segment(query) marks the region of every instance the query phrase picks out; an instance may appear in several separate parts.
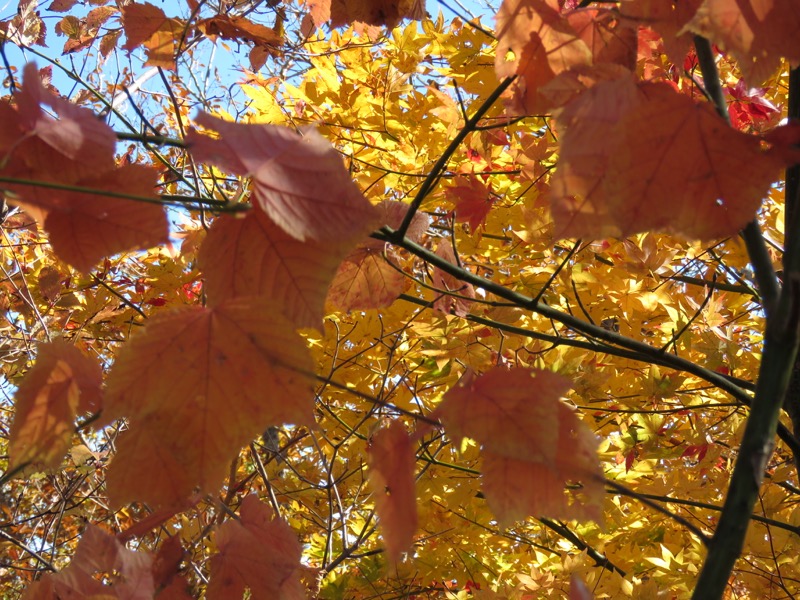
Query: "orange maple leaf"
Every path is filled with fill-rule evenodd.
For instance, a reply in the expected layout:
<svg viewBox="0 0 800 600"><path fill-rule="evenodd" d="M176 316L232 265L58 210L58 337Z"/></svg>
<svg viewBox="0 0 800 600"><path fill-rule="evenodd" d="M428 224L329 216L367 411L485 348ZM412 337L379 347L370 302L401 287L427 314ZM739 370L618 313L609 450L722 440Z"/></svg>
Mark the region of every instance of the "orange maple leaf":
<svg viewBox="0 0 800 600"><path fill-rule="evenodd" d="M329 290L327 300L338 310L345 312L378 308L390 305L407 289L410 281L394 263L396 259L391 248L384 251L368 246L358 248L349 254L340 265Z"/></svg>
<svg viewBox="0 0 800 600"><path fill-rule="evenodd" d="M122 8L122 21L127 40L123 48L129 51L133 50L142 45L145 47L148 59L145 65L156 66L171 69L175 68L175 58L178 50L177 45L185 35L186 24L182 21L174 18L167 18L164 12L159 8L149 3L130 3Z"/></svg>
<svg viewBox="0 0 800 600"><path fill-rule="evenodd" d="M556 0L504 0L496 16L498 43L495 62L495 69L499 79L517 74L518 78L512 86L513 96L507 109L513 114L535 114L549 109L549 102L538 93L539 89L561 73L579 65L591 65L593 52L561 13Z"/></svg>
<svg viewBox="0 0 800 600"><path fill-rule="evenodd" d="M99 411L102 404L102 370L96 359L89 358L74 346L62 340L39 345L37 360L18 387L15 397L16 410L9 437L10 469L25 463L40 464L46 468L58 467L68 449L74 430L75 417L81 413Z"/></svg>
<svg viewBox="0 0 800 600"><path fill-rule="evenodd" d="M375 501L375 509L379 519L389 561L393 562L398 561L402 553L410 549L417 526L416 488L414 479L415 455L411 440L404 427L399 421L393 421L386 427L378 431L370 440L369 449L370 483Z"/></svg>
<svg viewBox="0 0 800 600"><path fill-rule="evenodd" d="M376 223L377 213L352 180L339 155L329 142L313 129L305 129L303 137L287 127L257 124L240 124L228 122L202 112L196 119L196 124L221 134L218 140L192 131L187 137L196 160L213 164L237 174L253 176L254 199L273 222L297 240L340 241L357 240L370 231Z"/></svg>
<svg viewBox="0 0 800 600"><path fill-rule="evenodd" d="M694 17L686 26L689 30L709 38L735 57L744 78L750 86L756 86L767 80L779 67L781 58L785 58L796 67L800 62L800 44L797 39L800 28L800 3L789 1L755 0L705 0L699 7Z"/></svg>
<svg viewBox="0 0 800 600"><path fill-rule="evenodd" d="M248 587L253 600L298 600L307 598L300 578L302 549L292 530L283 520L273 518L271 509L254 495L249 495L242 501L239 520L229 520L217 529L215 537L218 553L210 558L211 568L210 579L206 593L209 600L243 598Z"/></svg>
<svg viewBox="0 0 800 600"><path fill-rule="evenodd" d="M131 429L121 435L108 475L108 494L117 506L138 499L157 505L179 505L198 486L206 492L220 487L230 461L240 448L271 425L287 423L313 426L313 364L302 339L295 331L295 326L280 314L280 308L257 296L229 300L212 308L192 306L150 318L144 330L123 347L107 379L106 419L128 417Z"/></svg>
<svg viewBox="0 0 800 600"><path fill-rule="evenodd" d="M595 87L592 106L581 102L562 138L562 155L553 183L552 209L556 225L556 235L562 237L586 237L623 236L644 231L666 231L704 240L733 235L753 219L762 199L779 175L781 162L761 148L760 138L735 131L706 103L699 104L667 84L642 83L634 96L624 79L612 84ZM581 148L590 141L594 150Z"/></svg>
<svg viewBox="0 0 800 600"><path fill-rule="evenodd" d="M297 327L321 328L326 294L342 259L348 250L349 245L332 242L321 243L311 240L300 242L286 233L271 221L257 206L244 219L226 215L215 220L201 246L198 256L198 263L205 276L204 288L211 306L229 298L252 295L262 295L271 298Z"/></svg>
<svg viewBox="0 0 800 600"><path fill-rule="evenodd" d="M455 204L456 222L468 222L473 233L483 224L494 203L490 189L475 175L458 175L454 181L455 185L445 189L445 196Z"/></svg>
<svg viewBox="0 0 800 600"><path fill-rule="evenodd" d="M24 595L24 600L50 600L54 598L115 598L131 600L145 600L154 598L156 590L152 571L153 557L148 553L130 550L112 536L93 525L89 525L82 535L73 559L67 568L55 574L51 573L45 574L40 581L31 586Z"/></svg>
<svg viewBox="0 0 800 600"><path fill-rule="evenodd" d="M482 445L483 467L483 488L487 501L500 522L507 523L532 515L542 515L556 518L601 520L604 492L600 467L596 454L596 438L560 398L571 386L568 379L548 371L496 367L481 376L467 374L457 386L449 390L434 415L442 420L446 431L458 445L465 436L478 441ZM566 485L581 481L581 486L573 485L565 492Z"/></svg>

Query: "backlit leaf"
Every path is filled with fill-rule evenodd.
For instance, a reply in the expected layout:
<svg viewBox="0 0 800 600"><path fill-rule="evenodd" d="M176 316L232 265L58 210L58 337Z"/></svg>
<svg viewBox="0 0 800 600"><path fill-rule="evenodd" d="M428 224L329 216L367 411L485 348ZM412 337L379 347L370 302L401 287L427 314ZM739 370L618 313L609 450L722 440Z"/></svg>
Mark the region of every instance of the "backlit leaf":
<svg viewBox="0 0 800 600"><path fill-rule="evenodd" d="M244 219L223 215L212 224L198 254L199 264L205 275L205 290L210 304L217 304L229 298L252 295L268 296L297 327L321 327L325 300L330 285L341 261L348 249L346 245L329 242L324 244L311 240L300 242L291 237L273 223L260 209L255 208Z"/></svg>
<svg viewBox="0 0 800 600"><path fill-rule="evenodd" d="M299 600L307 597L300 580L301 558L302 549L290 527L281 519L273 517L272 510L254 495L249 495L242 501L239 520L229 520L217 529L215 537L218 551L211 559L211 574L206 596L211 600L224 600L243 597L246 589L250 589L250 597L256 600Z"/></svg>
<svg viewBox="0 0 800 600"><path fill-rule="evenodd" d="M84 355L79 349L64 340L40 345L36 362L19 386L15 398L16 413L10 432L9 452L11 467L25 463L40 464L47 468L57 467L68 450L75 426L75 418L79 413L100 411L102 403L102 372L98 362Z"/></svg>
<svg viewBox="0 0 800 600"><path fill-rule="evenodd" d="M416 490L414 477L415 455L410 439L403 425L398 421L392 421L390 425L380 430L371 438L369 448L370 483L388 557L391 562L396 562L403 552L410 550L417 525Z"/></svg>
<svg viewBox="0 0 800 600"><path fill-rule="evenodd" d="M442 420L446 431L457 445L465 436L478 441L482 445L483 465L483 488L487 501L500 522L507 524L528 516L549 516L555 518L601 520L604 492L594 436L560 398L572 386L568 379L548 371L496 367L481 376L466 375L458 385L447 392L434 415ZM581 486L565 490L566 485L581 481Z"/></svg>
<svg viewBox="0 0 800 600"><path fill-rule="evenodd" d="M391 264L394 260L392 250L383 251L370 247L361 247L350 253L340 265L329 290L328 301L337 309L344 312L384 307L390 305L407 288L408 279L398 267Z"/></svg>
<svg viewBox="0 0 800 600"><path fill-rule="evenodd" d="M593 139L594 147L606 160L591 156L572 157L570 150L563 153L559 169L564 168L566 173L556 175L553 211L557 234L563 237L585 237L623 236L647 230L666 231L706 240L735 234L751 220L771 184L779 176L780 163L761 149L759 139L734 130L706 103L699 104L665 84L646 83L639 86L638 102L596 105L591 110L597 125L579 120L567 130L563 144L566 149L580 145L572 136ZM605 127L606 137L599 137L598 126ZM588 174L574 177L575 172Z"/></svg>
<svg viewBox="0 0 800 600"><path fill-rule="evenodd" d="M785 0L704 0L687 28L712 40L734 56L745 80L752 86L760 85L778 68L781 58L786 58L796 67L800 62L800 42L796 33L800 28L800 4Z"/></svg>
<svg viewBox="0 0 800 600"><path fill-rule="evenodd" d="M286 423L313 425L313 367L302 339L277 307L262 299L250 297L227 301L212 308L194 306L150 318L144 331L127 343L114 364L107 382L106 419L128 417L131 427L117 441L117 454L108 473L108 494L117 505L136 499L159 505L176 505L189 496L196 485L207 492L220 486L229 462L241 447L271 425Z"/></svg>
<svg viewBox="0 0 800 600"><path fill-rule="evenodd" d="M199 125L220 133L218 140L193 132L188 136L196 160L211 163L237 174L252 176L255 200L272 221L297 240L341 241L359 238L369 232L375 224L377 213L352 181L338 153L316 130L307 129L302 137L287 127L255 124L251 125L230 123L201 112L196 121Z"/></svg>

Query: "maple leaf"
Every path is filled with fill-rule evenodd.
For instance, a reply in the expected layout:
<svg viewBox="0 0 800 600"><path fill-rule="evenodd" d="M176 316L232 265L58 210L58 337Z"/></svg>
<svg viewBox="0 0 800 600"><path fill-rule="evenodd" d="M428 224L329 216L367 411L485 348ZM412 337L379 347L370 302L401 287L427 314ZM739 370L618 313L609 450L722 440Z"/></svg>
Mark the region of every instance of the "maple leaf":
<svg viewBox="0 0 800 600"><path fill-rule="evenodd" d="M780 162L760 148L759 138L735 131L707 104L696 103L667 84L641 83L634 97L628 84L621 80L608 86L596 86L593 106L581 103L574 113L562 139L562 155L553 184L553 213L558 237L588 237L621 236L648 230L675 232L696 239L712 239L735 234L751 220L770 185L779 176ZM592 139L594 150L580 150L580 144Z"/></svg>
<svg viewBox="0 0 800 600"><path fill-rule="evenodd" d="M800 7L796 2L764 0L704 0L691 21L686 25L687 29L709 38L734 56L745 80L753 87L767 80L779 67L781 58L786 58L796 67L800 62L800 45L796 34L800 27Z"/></svg>
<svg viewBox="0 0 800 600"><path fill-rule="evenodd" d="M515 114L534 114L547 110L549 103L538 94L538 90L561 73L579 65L591 65L593 52L561 13L556 0L504 0L496 16L496 30L498 41L495 63L496 73L500 79L513 75L519 76L513 85L514 97L507 110Z"/></svg>
<svg viewBox="0 0 800 600"><path fill-rule="evenodd" d="M44 224L57 255L78 269L87 273L100 259L122 251L152 247L168 239L168 223L162 207L126 199L110 198L101 193L123 190L128 194L152 198L158 172L148 166L131 165L115 168L114 153L116 137L112 130L89 111L49 94L42 85L34 65L30 63L25 68L24 88L16 97L18 107L16 111L7 105L0 105L0 130L0 151L8 155L0 176L29 181L30 185L9 182L3 186L17 194L11 202L24 208ZM40 104L50 105L60 117L56 120L44 114ZM63 184L63 188L37 187L36 182ZM86 192L71 188L87 188Z"/></svg>
<svg viewBox="0 0 800 600"><path fill-rule="evenodd" d="M602 474L596 454L597 440L570 408L558 399L572 386L568 379L548 371L496 367L480 376L468 375L446 393L434 416L441 419L449 436L458 444L465 436L478 441L482 445L483 465L483 488L487 501L500 522L507 523L532 515L543 515L555 518L601 520L603 496ZM570 498L565 492L565 485L579 480L583 487L569 490Z"/></svg>
<svg viewBox="0 0 800 600"><path fill-rule="evenodd" d="M244 219L226 215L215 220L201 246L198 256L198 263L205 276L204 288L211 306L229 298L252 295L262 295L271 298L297 327L321 327L326 296L342 259L348 250L348 245L331 242L322 243L311 240L300 242L290 236L272 222L257 206Z"/></svg>
<svg viewBox="0 0 800 600"><path fill-rule="evenodd" d="M396 258L390 248L384 251L367 246L358 248L349 254L341 263L334 278L328 293L328 302L340 311L366 310L388 306L393 302L408 288L408 279L396 264Z"/></svg>
<svg viewBox="0 0 800 600"><path fill-rule="evenodd" d="M86 356L76 347L63 340L39 345L37 360L18 387L15 397L15 415L9 437L10 469L25 463L41 464L45 468L58 467L68 449L74 432L75 419L79 413L99 411L102 404L102 371L98 362Z"/></svg>
<svg viewBox="0 0 800 600"><path fill-rule="evenodd" d="M457 295L440 294L433 303L435 308L447 314L454 314L463 317L468 314L472 304L467 298L475 298L475 292L472 285L459 280L455 277L435 267L432 274L433 284L437 289L452 292ZM436 255L455 265L458 264L451 240L442 239L439 243L436 250Z"/></svg>
<svg viewBox="0 0 800 600"><path fill-rule="evenodd" d="M271 425L286 423L313 425L313 365L302 338L295 333L295 326L280 314L279 308L262 298L247 297L230 300L211 308L189 307L150 318L143 332L129 341L120 353L108 376L105 419L129 418L131 429L121 435L108 475L108 494L117 505L137 499L157 505L179 505L197 486L206 491L217 489L223 479L230 460L241 447Z"/></svg>
<svg viewBox="0 0 800 600"><path fill-rule="evenodd" d="M447 198L456 204L455 213L457 222L469 222L471 232L475 232L484 222L494 203L489 189L476 175L465 176L460 174L454 181L455 185L447 188L445 192Z"/></svg>
<svg viewBox="0 0 800 600"><path fill-rule="evenodd" d="M164 12L159 8L147 2L142 4L133 2L122 7L122 21L127 40L123 48L130 52L142 45L145 47L148 59L146 65L175 69L175 57L178 49L177 44L183 38L185 31L185 23L179 19L167 18Z"/></svg>
<svg viewBox="0 0 800 600"><path fill-rule="evenodd" d="M623 18L636 20L643 27L648 27L652 29L662 37L664 49L671 60L677 65L681 65L692 43L692 35L684 29L686 24L692 19L703 0L682 0L678 2L671 0L623 0L618 7Z"/></svg>
<svg viewBox="0 0 800 600"><path fill-rule="evenodd" d="M381 525L388 558L392 562L399 560L402 553L410 550L417 525L416 490L414 475L415 455L411 440L401 422L393 421L386 427L378 431L370 440L369 449L370 483L375 501L375 509Z"/></svg>
<svg viewBox="0 0 800 600"><path fill-rule="evenodd" d="M152 572L152 556L147 553L129 550L115 538L94 525L89 525L82 535L73 559L67 568L56 574L49 573L43 576L41 581L30 587L24 596L25 600L48 600L54 598L118 598L128 600L153 600L155 589ZM100 578L95 578L99 574L108 584L103 583Z"/></svg>
<svg viewBox="0 0 800 600"><path fill-rule="evenodd" d="M318 27L330 20L332 28L359 22L371 25L385 25L390 28L394 27L403 19L408 18L417 20L425 18L425 0L304 0L314 23Z"/></svg>
<svg viewBox="0 0 800 600"><path fill-rule="evenodd" d="M374 228L377 212L361 193L350 177L338 153L315 129L307 129L301 137L289 128L269 125L231 123L202 112L196 119L196 124L221 134L218 140L192 131L187 137L196 160L213 164L237 174L252 176L255 200L272 221L297 240L339 241L356 240Z"/></svg>
<svg viewBox="0 0 800 600"><path fill-rule="evenodd" d="M307 597L300 579L302 549L291 529L283 520L273 518L271 509L254 495L249 495L242 501L239 520L229 520L217 529L215 536L218 553L211 557L211 573L206 596L211 600L244 597L245 590L249 588L251 597L255 600L299 600Z"/></svg>
<svg viewBox="0 0 800 600"><path fill-rule="evenodd" d="M566 20L591 51L593 64L606 63L616 64L632 70L636 68L637 50L637 33L635 28L631 26L630 22L621 20L617 11L590 8L574 10L566 14Z"/></svg>

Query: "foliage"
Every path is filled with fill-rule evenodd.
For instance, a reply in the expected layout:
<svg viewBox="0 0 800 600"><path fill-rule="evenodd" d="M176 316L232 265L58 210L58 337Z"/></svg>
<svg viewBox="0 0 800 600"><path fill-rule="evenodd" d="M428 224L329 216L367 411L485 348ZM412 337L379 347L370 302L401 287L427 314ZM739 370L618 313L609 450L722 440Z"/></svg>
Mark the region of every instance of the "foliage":
<svg viewBox="0 0 800 600"><path fill-rule="evenodd" d="M234 598L397 598L648 598L793 597L798 587L797 441L790 420L800 414L800 386L792 380L798 347L796 151L799 86L798 9L788 2L626 0L614 5L548 0L504 0L492 27L466 14L450 19L415 1L306 0L301 3L187 2L178 15L148 3L56 0L45 10L22 0L16 15L0 23L8 94L0 104L0 180L7 204L2 231L3 455L0 579L8 597ZM46 22L55 14L66 59L49 58ZM226 71L243 49L248 57L235 85Z"/></svg>

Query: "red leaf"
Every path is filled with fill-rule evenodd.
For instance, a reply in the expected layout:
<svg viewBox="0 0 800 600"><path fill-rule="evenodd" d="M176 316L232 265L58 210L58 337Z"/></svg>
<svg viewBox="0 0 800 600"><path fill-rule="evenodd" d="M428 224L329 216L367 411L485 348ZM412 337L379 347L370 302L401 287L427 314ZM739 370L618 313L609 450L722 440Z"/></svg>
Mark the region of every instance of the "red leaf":
<svg viewBox="0 0 800 600"><path fill-rule="evenodd" d="M177 42L184 38L186 25L180 20L167 17L161 9L149 3L140 4L132 3L122 7L122 20L127 40L123 48L130 51L142 45L146 48L148 59L146 64L152 66L158 66L171 69L175 69L175 58Z"/></svg>
<svg viewBox="0 0 800 600"><path fill-rule="evenodd" d="M375 509L378 516L389 561L394 562L398 561L402 553L408 551L412 545L417 526L416 488L414 476L415 454L409 437L401 422L393 421L387 427L380 430L371 438L369 448L370 484L375 500Z"/></svg>
<svg viewBox="0 0 800 600"><path fill-rule="evenodd" d="M313 425L313 364L302 339L275 306L259 298L232 299L213 308L191 307L160 314L149 319L144 331L124 345L107 379L106 419L129 418L130 428L119 437L116 455L108 470L108 494L117 506L135 499L166 506L180 505L198 485L204 491L215 490L221 485L230 462L242 446L270 426L287 422L303 425Z"/></svg>
<svg viewBox="0 0 800 600"><path fill-rule="evenodd" d="M66 453L75 430L74 424L77 414L100 410L102 402L102 370L96 359L89 358L74 346L63 340L39 345L36 362L19 385L15 398L16 410L10 433L9 450L11 468L29 462L49 468L58 466Z"/></svg>
<svg viewBox="0 0 800 600"><path fill-rule="evenodd" d="M253 600L298 600L307 598L300 577L302 548L288 525L282 520L273 518L271 509L253 494L243 500L240 511L240 521L229 520L216 530L216 544L219 552L211 558L211 575L206 593L209 600L225 600L244 597L245 590L249 587Z"/></svg>
<svg viewBox="0 0 800 600"><path fill-rule="evenodd" d="M483 466L483 488L489 505L501 523L508 523L532 515L545 515L555 518L601 520L604 493L600 468L596 453L596 439L570 408L558 399L570 388L570 382L557 374L546 371L496 367L480 377L467 374L457 386L449 390L434 415L444 422L446 431L457 444L466 436L482 444ZM581 481L582 487L572 486L565 491L566 484Z"/></svg>
<svg viewBox="0 0 800 600"><path fill-rule="evenodd" d="M34 66L30 64L25 67L25 86L16 97L18 112L6 104L0 105L0 150L8 156L0 176L30 181L87 188L101 192L119 192L152 198L157 172L149 167L134 165L115 168L114 153L116 137L112 130L89 111L49 94L42 86ZM125 199L110 198L101 193L90 193L9 182L4 186L19 196L13 203L24 207L42 222L59 257L86 273L101 259L122 251L151 247L168 239L167 219L162 207ZM41 104L50 105L61 118L54 120L42 111Z"/></svg>
<svg viewBox="0 0 800 600"><path fill-rule="evenodd" d="M455 213L457 222L465 222L469 223L471 231L475 232L484 222L494 203L490 191L478 177L472 176L458 176L455 181L455 185L446 189L445 193L447 198L456 204Z"/></svg>
<svg viewBox="0 0 800 600"><path fill-rule="evenodd" d="M219 139L213 139L193 131L187 136L196 160L213 164L237 174L252 176L255 200L272 221L297 240L339 241L358 240L374 227L378 213L356 187L337 152L316 130L306 129L302 138L289 128L269 125L230 123L201 112L196 121L199 125L219 133Z"/></svg>

